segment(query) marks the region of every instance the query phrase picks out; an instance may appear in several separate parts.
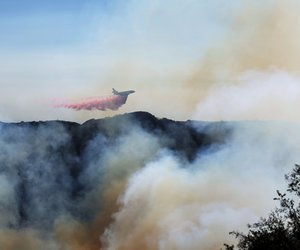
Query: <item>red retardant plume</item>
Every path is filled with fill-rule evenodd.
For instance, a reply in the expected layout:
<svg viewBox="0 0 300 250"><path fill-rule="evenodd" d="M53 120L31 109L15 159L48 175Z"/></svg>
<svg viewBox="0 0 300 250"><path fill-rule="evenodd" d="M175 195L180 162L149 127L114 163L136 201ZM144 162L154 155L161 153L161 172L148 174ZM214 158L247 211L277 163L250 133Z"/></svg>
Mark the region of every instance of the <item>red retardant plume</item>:
<svg viewBox="0 0 300 250"><path fill-rule="evenodd" d="M84 99L80 101L74 102L67 102L69 101L58 103L60 104L55 104L55 107L61 107L73 109L78 110L92 110L94 109L103 111L108 109L111 110L116 110L121 106L126 103L127 97L129 96L113 95L112 96L104 97L95 97Z"/></svg>

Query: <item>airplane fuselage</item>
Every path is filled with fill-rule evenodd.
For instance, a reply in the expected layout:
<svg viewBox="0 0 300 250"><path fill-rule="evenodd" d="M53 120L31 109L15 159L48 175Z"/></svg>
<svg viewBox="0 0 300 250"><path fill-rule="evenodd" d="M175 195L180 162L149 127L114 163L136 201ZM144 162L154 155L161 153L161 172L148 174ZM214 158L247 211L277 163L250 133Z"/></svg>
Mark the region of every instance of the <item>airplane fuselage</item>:
<svg viewBox="0 0 300 250"><path fill-rule="evenodd" d="M125 96L129 96L127 95L131 94L136 92L134 90L124 91L121 92L117 91L113 88L112 91L114 95Z"/></svg>

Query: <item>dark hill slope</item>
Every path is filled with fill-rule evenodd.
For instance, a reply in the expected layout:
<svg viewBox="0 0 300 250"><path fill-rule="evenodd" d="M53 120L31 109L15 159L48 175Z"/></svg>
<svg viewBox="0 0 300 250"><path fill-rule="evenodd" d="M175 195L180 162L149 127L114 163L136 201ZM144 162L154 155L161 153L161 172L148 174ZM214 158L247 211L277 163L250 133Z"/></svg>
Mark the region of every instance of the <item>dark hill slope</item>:
<svg viewBox="0 0 300 250"><path fill-rule="evenodd" d="M222 123L180 122L164 119L159 119L146 112L136 112L103 119L89 120L82 124L72 122L58 121L7 123L0 123L0 181L4 195L0 197L0 227L5 228L18 228L23 227L50 229L56 219L64 213L81 220L88 220L93 219L94 214L99 207L92 209L87 197L98 188L102 181L103 170L113 158L120 158L119 152L120 138L126 137L130 139L134 131L143 131L142 135L147 135L159 142L159 147L152 155L162 150L170 151L184 161L193 161L198 154L208 149L220 147L230 133L230 129ZM143 155L143 151L139 151L143 143L139 142L134 149L131 164L142 165L153 158ZM109 152L117 152L111 155L108 159ZM120 171L120 175L124 172Z"/></svg>

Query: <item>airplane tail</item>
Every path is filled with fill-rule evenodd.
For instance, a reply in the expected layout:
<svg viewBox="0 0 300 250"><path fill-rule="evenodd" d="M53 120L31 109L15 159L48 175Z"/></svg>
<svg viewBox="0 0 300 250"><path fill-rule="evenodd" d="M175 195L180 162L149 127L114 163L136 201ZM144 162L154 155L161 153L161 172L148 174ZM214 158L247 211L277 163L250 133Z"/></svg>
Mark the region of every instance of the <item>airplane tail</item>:
<svg viewBox="0 0 300 250"><path fill-rule="evenodd" d="M112 92L114 95L118 95L120 93L113 88L112 89Z"/></svg>

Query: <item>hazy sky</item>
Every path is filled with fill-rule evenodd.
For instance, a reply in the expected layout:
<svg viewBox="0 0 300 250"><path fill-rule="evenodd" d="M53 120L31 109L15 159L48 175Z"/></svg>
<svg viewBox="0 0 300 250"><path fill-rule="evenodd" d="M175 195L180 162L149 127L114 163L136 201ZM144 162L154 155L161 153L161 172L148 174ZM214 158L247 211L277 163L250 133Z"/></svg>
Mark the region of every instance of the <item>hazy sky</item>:
<svg viewBox="0 0 300 250"><path fill-rule="evenodd" d="M90 118L99 118L120 113L144 110L160 117L167 117L175 119L224 119L224 115L214 111L212 116L198 111L201 104L212 97L211 86L234 84L240 76L253 70L267 71L271 68L293 74L298 61L292 60L285 69L287 51L281 54L273 60L274 55L285 47L296 57L295 51L298 45L281 42L282 37L276 37L277 31L289 41L294 41L295 32L289 28L291 23L297 23L298 17L289 12L298 1L290 0L286 1L274 0L258 1L216 0L210 1L182 0L130 0L126 1L114 0L59 1L17 0L2 0L0 4L0 82L1 86L0 119L6 121L58 119L81 121ZM56 109L51 106L51 100L58 98L80 98L110 94L112 86L119 90L135 89L136 93L128 98L128 103L116 112L97 111L93 112ZM259 39L262 26L268 30L266 40ZM279 38L273 51L269 38ZM248 119L261 119L265 117L244 116ZM264 47L272 49L268 53Z"/></svg>

